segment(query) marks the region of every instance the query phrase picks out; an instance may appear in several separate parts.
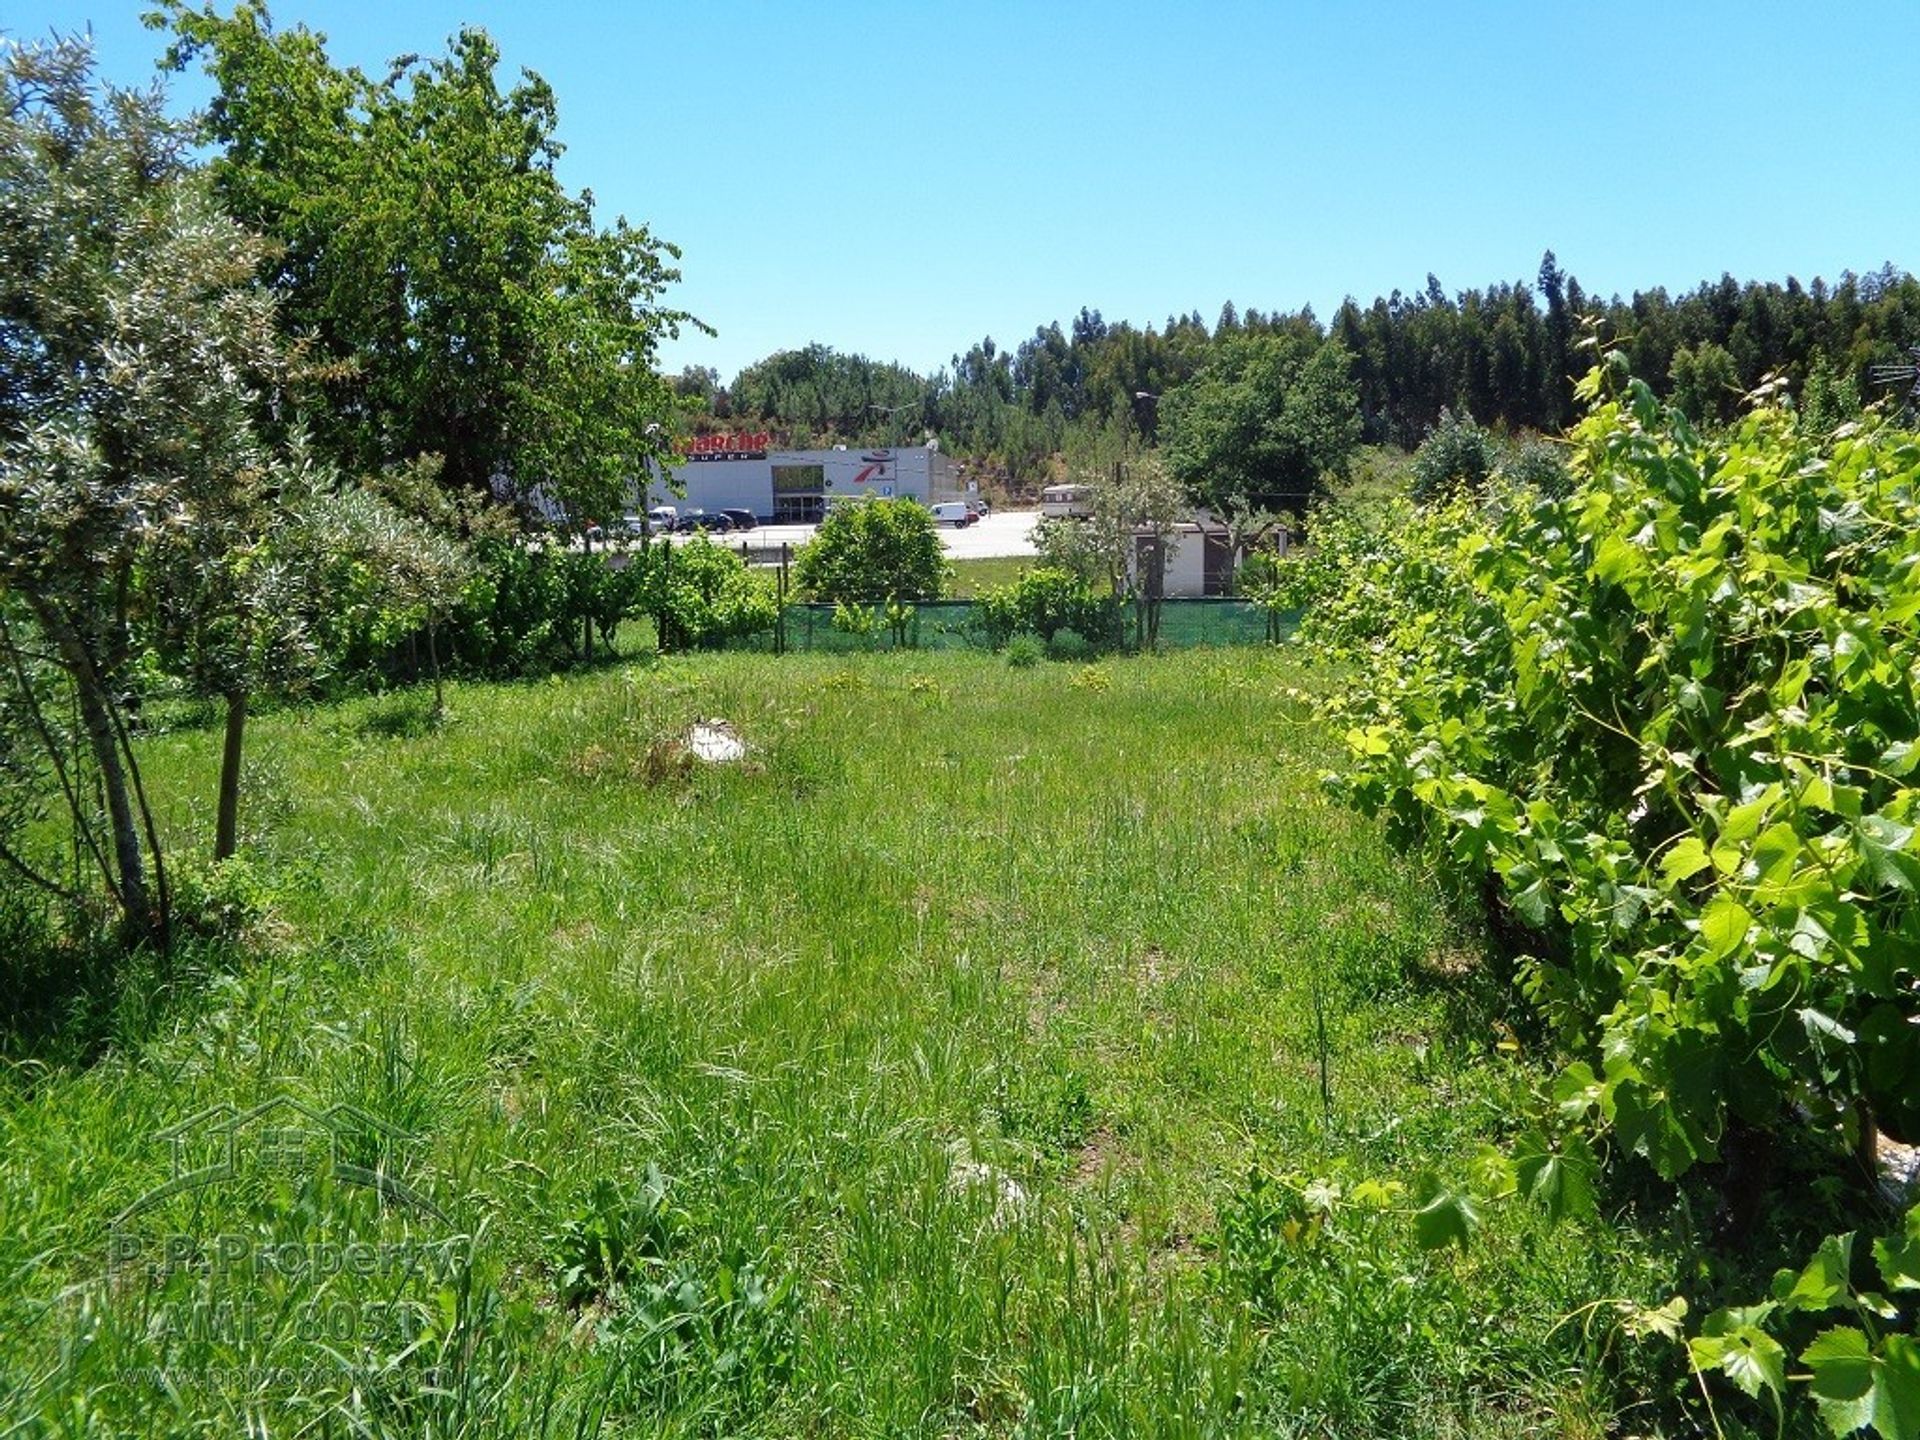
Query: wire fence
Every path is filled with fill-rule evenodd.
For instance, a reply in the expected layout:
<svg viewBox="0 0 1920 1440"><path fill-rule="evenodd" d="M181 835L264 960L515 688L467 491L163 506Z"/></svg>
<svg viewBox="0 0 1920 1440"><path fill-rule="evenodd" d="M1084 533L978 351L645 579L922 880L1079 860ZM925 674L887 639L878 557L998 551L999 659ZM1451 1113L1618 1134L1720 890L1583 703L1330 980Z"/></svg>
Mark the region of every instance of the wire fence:
<svg viewBox="0 0 1920 1440"><path fill-rule="evenodd" d="M1243 598L1164 598L1160 607L1157 648L1162 650L1265 645L1288 638L1297 626L1297 612L1276 613ZM835 624L835 606L815 603L791 603L782 608L779 628L735 642L735 648L852 653L897 649L893 633L882 619L863 632ZM992 640L978 619L974 600L947 600L912 604L903 647L921 650L992 650ZM1138 648L1132 609L1125 612L1126 649Z"/></svg>

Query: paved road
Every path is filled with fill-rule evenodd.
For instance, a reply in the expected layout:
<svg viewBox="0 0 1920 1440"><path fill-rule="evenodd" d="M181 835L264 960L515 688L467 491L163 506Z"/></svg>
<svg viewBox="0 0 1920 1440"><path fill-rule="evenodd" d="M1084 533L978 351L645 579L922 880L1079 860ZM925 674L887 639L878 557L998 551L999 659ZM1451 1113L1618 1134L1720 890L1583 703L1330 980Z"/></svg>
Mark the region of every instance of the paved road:
<svg viewBox="0 0 1920 1440"><path fill-rule="evenodd" d="M1034 530L1040 515L1036 510L997 512L965 529L943 526L938 531L946 555L953 560L1028 556L1035 555ZM743 533L738 532L716 537L716 541L738 551L744 543L751 559L775 558L783 544L796 548L814 537L814 525L768 525ZM638 548L630 543L622 548Z"/></svg>
<svg viewBox="0 0 1920 1440"><path fill-rule="evenodd" d="M974 525L961 529L942 527L940 535L949 559L965 559L1030 556L1035 554L1034 529L1039 517L1038 511L997 511Z"/></svg>

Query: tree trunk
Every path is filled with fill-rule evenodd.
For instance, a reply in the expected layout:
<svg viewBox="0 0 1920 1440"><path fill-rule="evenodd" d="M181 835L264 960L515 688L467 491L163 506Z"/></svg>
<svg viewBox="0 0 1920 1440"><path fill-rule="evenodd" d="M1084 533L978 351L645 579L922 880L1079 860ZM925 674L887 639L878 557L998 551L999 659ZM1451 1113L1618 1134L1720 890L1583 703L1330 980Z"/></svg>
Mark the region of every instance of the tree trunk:
<svg viewBox="0 0 1920 1440"><path fill-rule="evenodd" d="M427 625L428 651L434 686L434 705L433 714L436 724L444 714L444 700L442 674L437 652L437 620L430 610Z"/></svg>
<svg viewBox="0 0 1920 1440"><path fill-rule="evenodd" d="M128 929L145 939L157 938L161 929L152 905L139 824L119 748L111 711L112 699L107 692L82 637L64 615L50 603L33 607L45 633L55 642L73 681L82 723L94 755L109 817L117 873L112 884Z"/></svg>
<svg viewBox="0 0 1920 1440"><path fill-rule="evenodd" d="M231 858L237 848L237 820L244 736L249 696L243 688L228 692L224 743L219 781L214 859L218 862Z"/></svg>
<svg viewBox="0 0 1920 1440"><path fill-rule="evenodd" d="M594 623L592 611L592 600L590 596L585 609L583 644L585 660L590 666L593 660L593 633ZM590 557L593 553L593 544L590 534L584 534L583 539L584 553Z"/></svg>

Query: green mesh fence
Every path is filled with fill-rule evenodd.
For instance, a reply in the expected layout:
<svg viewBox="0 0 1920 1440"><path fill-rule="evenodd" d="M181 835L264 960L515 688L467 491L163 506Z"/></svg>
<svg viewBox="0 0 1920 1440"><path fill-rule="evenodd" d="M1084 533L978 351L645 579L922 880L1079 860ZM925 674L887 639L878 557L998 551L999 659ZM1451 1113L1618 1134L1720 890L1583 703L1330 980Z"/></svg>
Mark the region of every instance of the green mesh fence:
<svg viewBox="0 0 1920 1440"><path fill-rule="evenodd" d="M1265 608L1244 600L1227 598L1166 599L1161 606L1157 647L1162 650L1263 645L1290 636L1297 623L1296 614L1271 615ZM796 603L785 608L784 643L787 650L853 653L895 648L892 634L882 622L869 633L853 633L834 625L834 606ZM977 626L972 601L941 601L917 604L907 632L907 646L923 650L992 648ZM768 632L743 642L741 648L773 650L777 638ZM1125 636L1128 648L1135 646L1134 612L1126 611Z"/></svg>

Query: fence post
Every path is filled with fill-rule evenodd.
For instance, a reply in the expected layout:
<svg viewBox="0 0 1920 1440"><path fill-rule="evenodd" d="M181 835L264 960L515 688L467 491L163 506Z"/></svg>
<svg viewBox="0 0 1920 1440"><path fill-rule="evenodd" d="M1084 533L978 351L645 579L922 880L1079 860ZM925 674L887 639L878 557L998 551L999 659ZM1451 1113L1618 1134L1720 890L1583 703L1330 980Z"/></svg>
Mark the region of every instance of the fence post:
<svg viewBox="0 0 1920 1440"><path fill-rule="evenodd" d="M785 567L783 562L776 571L776 620L774 630L774 652L777 656L785 654L786 577Z"/></svg>
<svg viewBox="0 0 1920 1440"><path fill-rule="evenodd" d="M671 571L674 546L669 538L663 539L661 596L667 603L662 606L657 623L657 647L664 652L671 652Z"/></svg>

